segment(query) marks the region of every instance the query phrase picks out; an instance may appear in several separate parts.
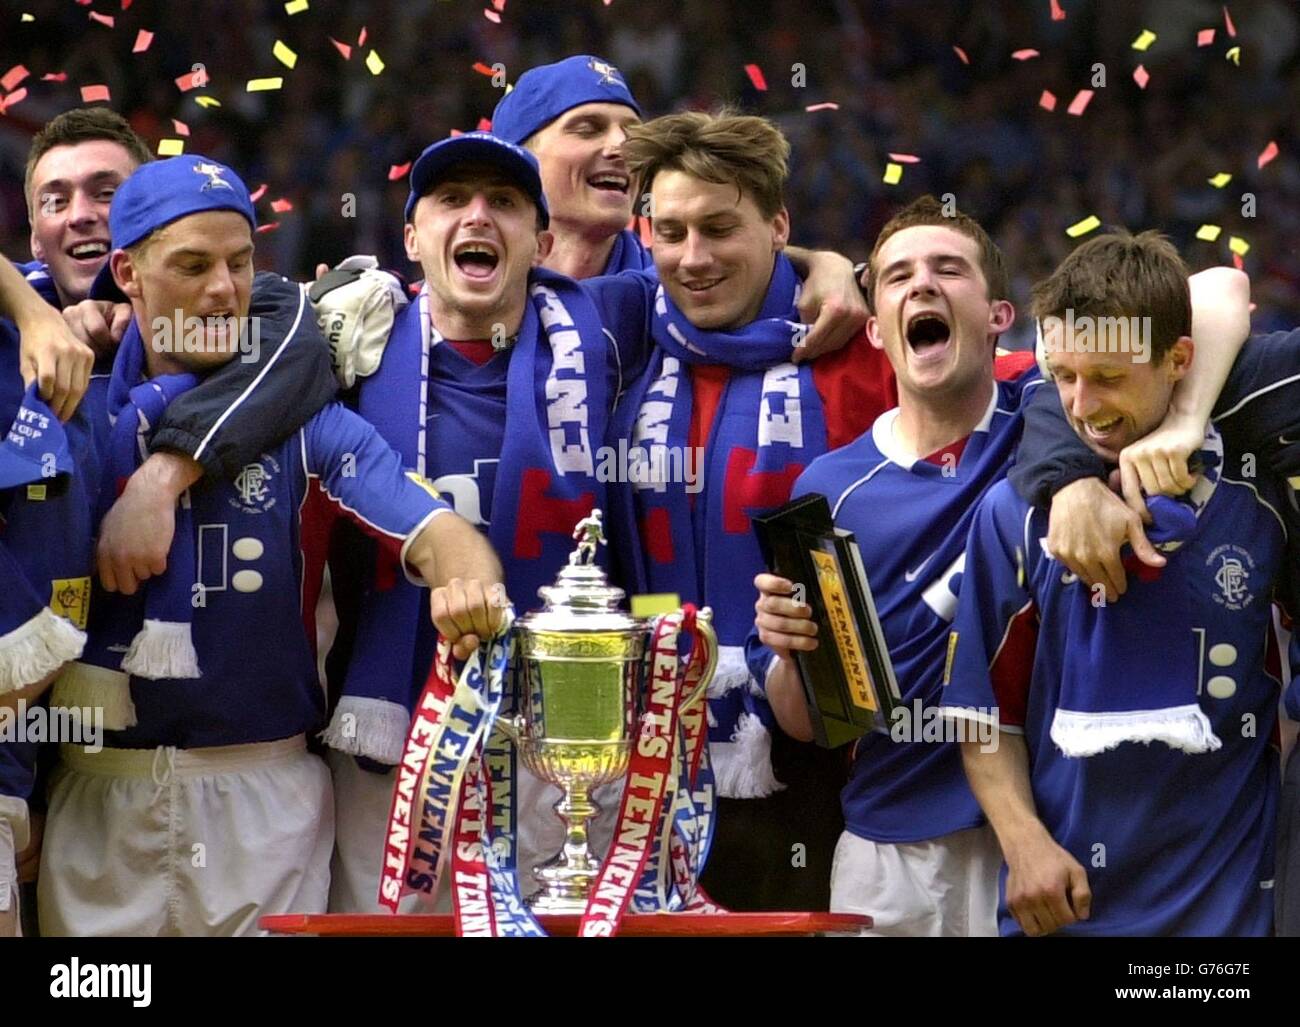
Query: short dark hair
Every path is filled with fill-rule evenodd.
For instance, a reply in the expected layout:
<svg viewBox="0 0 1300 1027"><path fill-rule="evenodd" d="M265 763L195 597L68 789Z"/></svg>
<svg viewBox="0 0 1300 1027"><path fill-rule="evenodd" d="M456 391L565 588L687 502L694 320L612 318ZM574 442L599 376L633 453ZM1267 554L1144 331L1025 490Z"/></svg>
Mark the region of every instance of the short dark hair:
<svg viewBox="0 0 1300 1027"><path fill-rule="evenodd" d="M24 192L29 208L29 216L34 216L36 204L32 192L34 171L39 160L54 147L98 140L114 142L122 146L138 165L150 162L152 156L146 143L120 114L106 107L91 107L69 109L51 120L33 137L25 168Z"/></svg>
<svg viewBox="0 0 1300 1027"><path fill-rule="evenodd" d="M1159 363L1180 337L1191 335L1191 305L1187 266L1168 238L1153 230L1134 235L1121 229L1088 240L1070 253L1049 277L1033 286L1030 311L1035 318L1062 317L1071 309L1076 317L1150 317L1151 359Z"/></svg>
<svg viewBox="0 0 1300 1027"><path fill-rule="evenodd" d="M926 194L918 198L892 217L883 227L877 237L869 259L866 295L869 308L875 310L874 294L878 279L879 270L877 263L879 253L884 244L892 235L909 228L923 226L936 226L950 228L973 239L978 245L980 258L979 262L990 300L1004 300L1010 297L1010 285L1002 252L981 225L973 218L953 208L950 214L933 195Z"/></svg>

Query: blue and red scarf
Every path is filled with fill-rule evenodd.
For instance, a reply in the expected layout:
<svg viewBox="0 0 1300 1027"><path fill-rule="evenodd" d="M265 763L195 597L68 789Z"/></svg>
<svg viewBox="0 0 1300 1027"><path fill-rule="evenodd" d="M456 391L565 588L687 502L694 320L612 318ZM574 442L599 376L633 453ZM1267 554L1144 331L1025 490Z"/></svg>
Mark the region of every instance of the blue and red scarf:
<svg viewBox="0 0 1300 1027"><path fill-rule="evenodd" d="M618 417L618 436L630 438L630 452L649 472L636 474L618 498L615 544L637 592L676 593L682 602L713 606L720 647L719 667L709 690L710 743L720 795L739 798L765 796L780 787L770 767L771 711L750 679L742 648L753 621L752 577L764 568L749 517L787 501L796 478L810 462L829 448L823 405L809 365L794 365L789 359L804 329L795 310L801 282L787 258L779 254L759 317L741 328L713 332L692 326L660 285L656 295L652 331L656 345L644 377L634 386ZM706 436L702 462L688 453L693 406L692 365L723 365L731 371ZM678 469L694 468L694 485Z"/></svg>
<svg viewBox="0 0 1300 1027"><path fill-rule="evenodd" d="M594 508L605 507L605 485L596 478L597 449L604 443L610 399L606 372L609 346L596 307L573 279L536 268L529 275L529 298L507 371L506 423L488 534L505 567L508 594L518 609L527 611L539 603L537 589L551 583L572 549L572 527ZM343 696L323 738L331 747L392 765L400 760L416 686L422 683L428 667L417 668L420 622L428 615L422 592L399 574L380 570L362 618ZM430 323L427 287L398 315L380 367L361 389L358 410L399 453L404 463L425 476L425 429L430 422L428 353L444 341Z"/></svg>

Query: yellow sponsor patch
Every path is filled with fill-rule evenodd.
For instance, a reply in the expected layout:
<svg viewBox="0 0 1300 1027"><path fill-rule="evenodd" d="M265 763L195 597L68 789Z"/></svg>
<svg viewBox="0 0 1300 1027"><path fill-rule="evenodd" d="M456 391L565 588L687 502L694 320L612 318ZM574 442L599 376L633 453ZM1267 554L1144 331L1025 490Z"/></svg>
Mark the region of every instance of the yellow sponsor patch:
<svg viewBox="0 0 1300 1027"><path fill-rule="evenodd" d="M945 687L949 684L958 640L958 631L951 631L949 636L943 676L943 684Z"/></svg>
<svg viewBox="0 0 1300 1027"><path fill-rule="evenodd" d="M875 693L853 621L851 610L840 573L838 563L833 555L816 550L808 550L814 562L820 591L850 691L850 697L855 706L874 712L878 711Z"/></svg>
<svg viewBox="0 0 1300 1027"><path fill-rule="evenodd" d="M44 501L47 497L47 486L44 484L29 484L27 487L27 499L30 501Z"/></svg>
<svg viewBox="0 0 1300 1027"><path fill-rule="evenodd" d="M409 470L405 472L407 478L424 490L435 499L442 499L441 495L428 479L414 471Z"/></svg>
<svg viewBox="0 0 1300 1027"><path fill-rule="evenodd" d="M82 631L86 628L91 590L91 579L86 577L67 579L54 579L52 583L50 607L53 612L65 618Z"/></svg>

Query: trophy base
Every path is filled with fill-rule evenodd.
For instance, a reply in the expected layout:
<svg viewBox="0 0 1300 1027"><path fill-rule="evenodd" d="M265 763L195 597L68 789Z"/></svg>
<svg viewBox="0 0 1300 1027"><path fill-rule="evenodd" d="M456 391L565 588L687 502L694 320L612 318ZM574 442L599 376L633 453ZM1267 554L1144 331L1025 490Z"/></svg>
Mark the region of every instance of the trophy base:
<svg viewBox="0 0 1300 1027"><path fill-rule="evenodd" d="M580 916L585 912L587 903L586 897L556 896L542 890L526 900L526 904L533 913L540 915L557 915Z"/></svg>
<svg viewBox="0 0 1300 1027"><path fill-rule="evenodd" d="M555 860L536 869L535 875L542 887L527 899L526 903L533 912L541 914L570 915L580 915L585 911L588 899L594 889L600 868L599 862L587 852L563 854ZM574 866L572 862L580 862L580 866Z"/></svg>

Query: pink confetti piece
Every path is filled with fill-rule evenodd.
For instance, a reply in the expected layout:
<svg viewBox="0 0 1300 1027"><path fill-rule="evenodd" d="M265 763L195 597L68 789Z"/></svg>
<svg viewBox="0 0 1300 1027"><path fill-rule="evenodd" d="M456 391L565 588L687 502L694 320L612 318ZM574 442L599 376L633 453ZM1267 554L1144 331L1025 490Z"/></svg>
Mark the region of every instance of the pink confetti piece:
<svg viewBox="0 0 1300 1027"><path fill-rule="evenodd" d="M11 91L30 74L27 68L20 64L13 67L0 78L0 87L7 92Z"/></svg>
<svg viewBox="0 0 1300 1027"><path fill-rule="evenodd" d="M177 135L187 137L191 135L190 130L184 122L173 118L172 121L174 129Z"/></svg>
<svg viewBox="0 0 1300 1027"><path fill-rule="evenodd" d="M1076 116L1081 116L1086 109L1094 95L1094 90L1083 89L1077 92L1066 110L1068 114Z"/></svg>
<svg viewBox="0 0 1300 1027"><path fill-rule="evenodd" d="M114 17L110 15L106 15L92 11L88 13L90 19L105 25L110 28L114 28Z"/></svg>
<svg viewBox="0 0 1300 1027"><path fill-rule="evenodd" d="M1050 0L1050 8L1051 20L1056 21L1066 20L1066 13L1061 7L1058 0Z"/></svg>
<svg viewBox="0 0 1300 1027"><path fill-rule="evenodd" d="M917 156L905 153L896 153L890 152L888 155L891 160L901 163L906 163L911 164L918 163L922 160Z"/></svg>
<svg viewBox="0 0 1300 1027"><path fill-rule="evenodd" d="M77 3L82 6L89 6L94 0L76 0Z"/></svg>
<svg viewBox="0 0 1300 1027"><path fill-rule="evenodd" d="M387 177L389 181L397 181L404 177L409 171L413 162L407 162L399 165L392 165L388 170Z"/></svg>
<svg viewBox="0 0 1300 1027"><path fill-rule="evenodd" d="M1138 65L1133 72L1133 76L1134 80L1141 89L1145 89L1149 81L1150 76L1143 65Z"/></svg>
<svg viewBox="0 0 1300 1027"><path fill-rule="evenodd" d="M134 0L122 0L121 5L121 10L125 12L129 9L133 1Z"/></svg>
<svg viewBox="0 0 1300 1027"><path fill-rule="evenodd" d="M364 25L360 32L356 45L359 48L364 46L367 38L367 29Z"/></svg>
<svg viewBox="0 0 1300 1027"><path fill-rule="evenodd" d="M258 234L268 233L279 228L279 222L272 222L264 224L258 226L256 230Z"/></svg>
<svg viewBox="0 0 1300 1027"><path fill-rule="evenodd" d="M1267 164L1276 158L1280 152L1276 141L1270 141L1257 158L1257 168L1261 169Z"/></svg>
<svg viewBox="0 0 1300 1027"><path fill-rule="evenodd" d="M141 29L138 33L132 49L132 53L141 53L147 51L155 35L150 31Z"/></svg>
<svg viewBox="0 0 1300 1027"><path fill-rule="evenodd" d="M262 183L250 196L250 200L255 203L259 201L266 192L268 188L268 184Z"/></svg>
<svg viewBox="0 0 1300 1027"><path fill-rule="evenodd" d="M492 123L490 119L485 117L481 117L478 122L477 126L477 130L481 132L491 132Z"/></svg>
<svg viewBox="0 0 1300 1027"><path fill-rule="evenodd" d="M0 114L3 114L8 108L16 105L26 98L28 94L26 86L15 91L4 97L0 97Z"/></svg>
<svg viewBox="0 0 1300 1027"><path fill-rule="evenodd" d="M501 15L495 11L490 9L484 9L483 12L484 17L495 24L501 24Z"/></svg>
<svg viewBox="0 0 1300 1027"><path fill-rule="evenodd" d="M1217 29L1213 28L1198 30L1197 37L1197 43L1198 47L1203 47L1211 45L1214 41Z"/></svg>
<svg viewBox="0 0 1300 1027"><path fill-rule="evenodd" d="M277 213L284 213L292 211L294 207L293 203L286 198L279 198L272 201L271 206L272 210Z"/></svg>
<svg viewBox="0 0 1300 1027"><path fill-rule="evenodd" d="M824 110L839 110L839 103L829 101L805 106L806 112L812 112Z"/></svg>
<svg viewBox="0 0 1300 1027"><path fill-rule="evenodd" d="M472 70L487 77L491 77L496 73L492 67L481 61L476 61L472 67Z"/></svg>
<svg viewBox="0 0 1300 1027"><path fill-rule="evenodd" d="M952 48L956 55L963 64L967 65L971 64L969 58L964 50L960 47L954 44Z"/></svg>
<svg viewBox="0 0 1300 1027"><path fill-rule="evenodd" d="M1043 90L1038 103L1040 107L1048 111L1054 111L1057 104L1057 98L1051 91Z"/></svg>
<svg viewBox="0 0 1300 1027"><path fill-rule="evenodd" d="M175 79L176 86L183 92L187 92L193 89L206 85L207 81L206 71L200 70L179 77Z"/></svg>
<svg viewBox="0 0 1300 1027"><path fill-rule="evenodd" d="M1244 262L1241 256L1236 253L1232 253L1232 260L1234 265L1237 270L1244 270ZM1254 309L1254 303L1250 306Z"/></svg>
<svg viewBox="0 0 1300 1027"><path fill-rule="evenodd" d="M96 84L81 87L80 93L82 101L86 103L98 101L110 101L110 91L108 86L103 84Z"/></svg>
<svg viewBox="0 0 1300 1027"><path fill-rule="evenodd" d="M757 64L745 64L744 69L755 89L761 91L767 91L767 85L762 71Z"/></svg>
<svg viewBox="0 0 1300 1027"><path fill-rule="evenodd" d="M458 137L464 134L461 130L456 129L452 128L449 134L449 137L452 138Z"/></svg>
<svg viewBox="0 0 1300 1027"><path fill-rule="evenodd" d="M1028 48L1015 51L1011 54L1013 59L1020 61L1026 61L1040 56L1040 52L1036 49Z"/></svg>
<svg viewBox="0 0 1300 1027"><path fill-rule="evenodd" d="M1222 7L1227 34L1232 38L1236 38L1237 33L1234 23L1226 6Z"/></svg>
<svg viewBox="0 0 1300 1027"><path fill-rule="evenodd" d="M61 72L47 73L42 76L42 81L62 82L66 82L69 74L65 71L59 71Z"/></svg>
<svg viewBox="0 0 1300 1027"><path fill-rule="evenodd" d="M498 11L504 11L507 0L491 0L492 6Z"/></svg>
<svg viewBox="0 0 1300 1027"><path fill-rule="evenodd" d="M331 42L340 53L346 61L351 59L352 47L329 36Z"/></svg>

